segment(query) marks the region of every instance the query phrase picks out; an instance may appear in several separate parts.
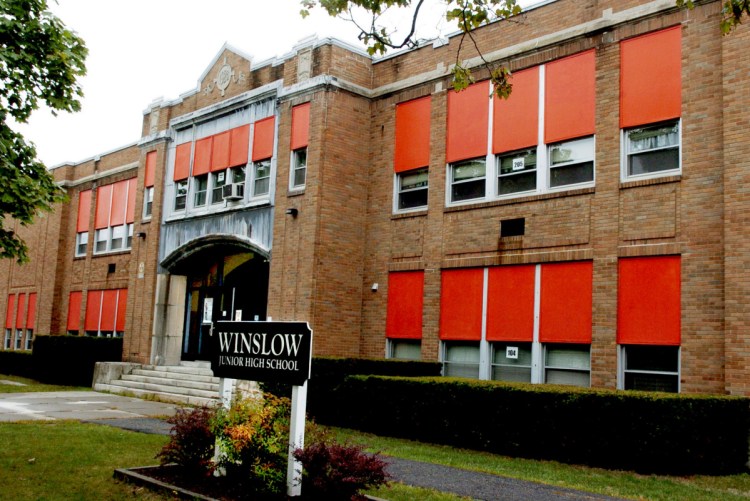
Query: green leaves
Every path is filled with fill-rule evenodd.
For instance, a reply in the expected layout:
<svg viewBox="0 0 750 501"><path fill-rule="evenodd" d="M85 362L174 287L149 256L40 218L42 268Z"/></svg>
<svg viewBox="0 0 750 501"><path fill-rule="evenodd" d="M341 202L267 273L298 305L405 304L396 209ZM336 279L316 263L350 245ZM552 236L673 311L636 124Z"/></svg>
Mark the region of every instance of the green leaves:
<svg viewBox="0 0 750 501"><path fill-rule="evenodd" d="M25 123L33 111L43 102L53 111L78 111L83 93L77 79L85 74L85 59L88 52L82 39L66 28L62 22L48 11L46 0L0 0L0 114L0 177L3 181L0 187L0 258L13 257L20 263L28 260L26 244L13 232L3 226L12 218L24 225L29 225L40 210L51 211L53 204L64 200L64 193L56 184L44 165L37 158L34 146L25 142L24 138L9 127L6 121L10 116L19 123Z"/></svg>

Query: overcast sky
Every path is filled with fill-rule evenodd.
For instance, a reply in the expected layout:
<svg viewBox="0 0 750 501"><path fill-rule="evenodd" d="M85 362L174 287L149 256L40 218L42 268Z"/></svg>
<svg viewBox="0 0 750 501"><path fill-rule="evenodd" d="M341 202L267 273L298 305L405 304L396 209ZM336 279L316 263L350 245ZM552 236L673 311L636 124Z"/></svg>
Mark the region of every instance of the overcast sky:
<svg viewBox="0 0 750 501"><path fill-rule="evenodd" d="M298 41L312 35L335 37L363 48L356 38L357 31L351 23L329 17L320 10L304 20L299 14L299 0L135 0L116 2L96 0L49 0L50 8L66 25L85 40L89 53L86 63L88 73L82 80L84 95L81 112L71 114L63 113L54 118L47 110L37 110L27 124L17 128L37 146L39 158L50 168L65 162L77 162L137 141L140 137L144 109L156 98L173 99L197 87L197 80L225 42L259 62L288 53ZM431 16L420 33L424 37L435 37L440 31L449 33L456 30L436 15L441 9L432 7Z"/></svg>

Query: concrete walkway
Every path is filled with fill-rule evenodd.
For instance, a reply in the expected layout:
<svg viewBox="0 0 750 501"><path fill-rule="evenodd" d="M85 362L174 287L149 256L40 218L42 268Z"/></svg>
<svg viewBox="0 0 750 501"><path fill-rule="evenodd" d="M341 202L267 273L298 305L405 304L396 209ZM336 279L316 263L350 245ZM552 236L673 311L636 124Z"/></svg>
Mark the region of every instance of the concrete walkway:
<svg viewBox="0 0 750 501"><path fill-rule="evenodd" d="M74 392L0 393L0 423L32 420L49 421L70 419L112 426L139 432L168 435L171 427L162 417L174 415L178 405L142 400L135 398L89 391ZM394 480L405 484L458 494L475 500L498 501L573 501L614 500L618 499L564 488L433 464L388 457L389 466L388 470Z"/></svg>

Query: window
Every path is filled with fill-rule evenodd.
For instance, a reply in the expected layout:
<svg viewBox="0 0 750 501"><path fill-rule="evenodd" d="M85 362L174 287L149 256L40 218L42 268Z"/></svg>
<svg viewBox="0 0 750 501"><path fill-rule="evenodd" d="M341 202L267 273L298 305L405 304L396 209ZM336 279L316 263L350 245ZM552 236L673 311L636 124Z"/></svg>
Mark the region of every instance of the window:
<svg viewBox="0 0 750 501"><path fill-rule="evenodd" d="M33 336L33 329L27 329L26 331L25 344L25 350L31 350L32 348Z"/></svg>
<svg viewBox="0 0 750 501"><path fill-rule="evenodd" d="M497 157L497 163L498 179L497 192L499 196L531 191L535 191L537 183L537 160L536 147L502 155Z"/></svg>
<svg viewBox="0 0 750 501"><path fill-rule="evenodd" d="M18 328L17 330L16 328L15 339L15 350L19 350L22 349L23 333L23 329Z"/></svg>
<svg viewBox="0 0 750 501"><path fill-rule="evenodd" d="M76 257L86 256L87 248L89 237L89 231L91 204L92 190L80 191L79 195L77 221L77 228L75 254Z"/></svg>
<svg viewBox="0 0 750 501"><path fill-rule="evenodd" d="M625 130L624 150L626 158L624 163L626 167L625 178L638 177L647 177L653 174L662 174L668 172L680 172L680 137L679 120L667 123L648 126Z"/></svg>
<svg viewBox="0 0 750 501"><path fill-rule="evenodd" d="M252 197L258 197L269 195L270 181L271 161L268 159L259 161L253 163L253 186Z"/></svg>
<svg viewBox="0 0 750 501"><path fill-rule="evenodd" d="M186 178L185 180L177 181L175 184L175 198L174 209L175 211L184 210L186 206L187 195L188 189L188 182Z"/></svg>
<svg viewBox="0 0 750 501"><path fill-rule="evenodd" d="M86 335L100 337L122 337L125 325L125 313L127 301L127 289L110 289L106 290L88 290L84 329ZM69 306L68 330L71 330L71 315L78 312L70 312L73 306ZM73 293L71 293L71 305L73 304Z"/></svg>
<svg viewBox="0 0 750 501"><path fill-rule="evenodd" d="M532 350L531 343L504 342L506 343L492 343L492 368L491 379L496 380L518 382L531 382L532 362Z"/></svg>
<svg viewBox="0 0 750 501"><path fill-rule="evenodd" d="M76 238L76 250L75 255L78 257L86 255L88 243L88 236L89 236L88 232L83 232L81 233L77 233Z"/></svg>
<svg viewBox="0 0 750 501"><path fill-rule="evenodd" d="M5 329L4 345L4 349L8 350L11 349L12 345L12 329L8 328Z"/></svg>
<svg viewBox="0 0 750 501"><path fill-rule="evenodd" d="M115 251L129 250L133 239L127 237L132 234L132 228L134 220L135 192L137 179L132 179L102 186L97 189L95 229L95 243L94 254Z"/></svg>
<svg viewBox="0 0 750 501"><path fill-rule="evenodd" d="M586 387L590 387L590 346L586 345L556 344L545 345L544 352L544 364L545 382L551 384L558 384L579 386Z"/></svg>
<svg viewBox="0 0 750 501"><path fill-rule="evenodd" d="M484 158L479 158L455 163L450 166L450 202L456 202L484 198L485 194L485 186L486 162Z"/></svg>
<svg viewBox="0 0 750 501"><path fill-rule="evenodd" d="M479 378L480 360L480 348L479 343L467 342L446 342L444 345L444 365L443 376L456 377Z"/></svg>
<svg viewBox="0 0 750 501"><path fill-rule="evenodd" d="M307 147L309 143L309 119L311 104L308 102L292 108L292 128L290 146L292 153L290 176L290 190L304 188L306 181L307 159Z"/></svg>
<svg viewBox="0 0 750 501"><path fill-rule="evenodd" d="M146 154L144 180L143 216L144 220L150 218L152 214L154 191L154 183L156 163L156 151L151 151Z"/></svg>
<svg viewBox="0 0 750 501"><path fill-rule="evenodd" d="M587 138L560 143L549 146L549 187L554 188L591 182L594 180L594 137Z"/></svg>
<svg viewBox="0 0 750 501"><path fill-rule="evenodd" d="M193 207L200 207L206 205L207 201L208 183L208 175L206 174L193 178L194 190Z"/></svg>
<svg viewBox="0 0 750 501"><path fill-rule="evenodd" d="M421 360L421 340L403 339L389 339L388 358L408 360Z"/></svg>
<svg viewBox="0 0 750 501"><path fill-rule="evenodd" d="M143 218L146 219L150 218L152 214L153 207L154 187L153 186L149 187L146 187L144 191L144 199Z"/></svg>
<svg viewBox="0 0 750 501"><path fill-rule="evenodd" d="M422 208L427 206L428 198L428 171L426 168L411 171L398 173L397 178L398 194L397 198L398 202L398 210Z"/></svg>
<svg viewBox="0 0 750 501"><path fill-rule="evenodd" d="M295 189L304 188L306 181L307 157L307 148L292 151L291 189Z"/></svg>
<svg viewBox="0 0 750 501"><path fill-rule="evenodd" d="M449 269L441 271L440 326L444 374L517 382L546 383L590 386L590 359L593 269L592 261L570 262Z"/></svg>
<svg viewBox="0 0 750 501"><path fill-rule="evenodd" d="M227 182L227 171L221 171L212 174L212 179L213 183L211 197L211 203L215 204L223 202L223 187Z"/></svg>
<svg viewBox="0 0 750 501"><path fill-rule="evenodd" d="M660 391L675 393L679 392L679 346L654 346L632 345L621 347L622 387L627 390Z"/></svg>

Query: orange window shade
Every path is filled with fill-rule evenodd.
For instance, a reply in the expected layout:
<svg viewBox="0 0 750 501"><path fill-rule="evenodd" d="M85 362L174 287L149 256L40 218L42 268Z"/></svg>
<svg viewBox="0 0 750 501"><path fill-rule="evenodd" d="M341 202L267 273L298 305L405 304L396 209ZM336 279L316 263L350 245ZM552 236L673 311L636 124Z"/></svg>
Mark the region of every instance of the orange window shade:
<svg viewBox="0 0 750 501"><path fill-rule="evenodd" d="M113 184L112 202L110 216L110 226L118 226L124 224L126 218L128 187L128 181L124 181Z"/></svg>
<svg viewBox="0 0 750 501"><path fill-rule="evenodd" d="M595 131L595 50L591 50L561 59L547 64L545 68L545 140L547 144L583 136L593 135Z"/></svg>
<svg viewBox="0 0 750 501"><path fill-rule="evenodd" d="M92 190L86 190L79 193L77 221L77 232L87 232L89 227L90 219L90 213Z"/></svg>
<svg viewBox="0 0 750 501"><path fill-rule="evenodd" d="M430 158L430 134L431 96L421 98L396 105L395 128L394 170L398 173L428 166Z"/></svg>
<svg viewBox="0 0 750 501"><path fill-rule="evenodd" d="M522 266L503 266L490 268L488 276L488 287L486 339L490 341L522 341L529 342L533 340L534 319L535 265L524 265Z"/></svg>
<svg viewBox="0 0 750 501"><path fill-rule="evenodd" d="M485 156L487 152L489 106L490 87L488 82L482 82L472 85L460 92L450 91L448 95L448 108L446 146L446 158L449 163L471 158Z"/></svg>
<svg viewBox="0 0 750 501"><path fill-rule="evenodd" d="M230 140L231 136L229 131L223 132L213 136L213 141L211 157L211 163L210 168L212 172L223 170L229 167L230 151Z"/></svg>
<svg viewBox="0 0 750 501"><path fill-rule="evenodd" d="M205 174L210 171L211 158L213 141L213 135L205 138L200 139L195 142L195 150L194 154L192 175L197 176Z"/></svg>
<svg viewBox="0 0 750 501"><path fill-rule="evenodd" d="M102 296L101 318L100 325L100 331L114 331L115 326L117 303L118 289L113 289L111 290L104 290Z"/></svg>
<svg viewBox="0 0 750 501"><path fill-rule="evenodd" d="M620 258L618 265L619 272L618 285L618 324L617 343L624 344L667 345L679 346L681 341L681 256L660 256L656 257Z"/></svg>
<svg viewBox="0 0 750 501"><path fill-rule="evenodd" d="M102 302L103 291L99 290L91 290L93 291L88 291L86 309L84 323L84 331L98 331L99 327Z"/></svg>
<svg viewBox="0 0 750 501"><path fill-rule="evenodd" d="M146 154L145 169L145 174L144 187L150 187L154 186L154 182L156 163L156 159L157 151L152 151Z"/></svg>
<svg viewBox="0 0 750 501"><path fill-rule="evenodd" d="M493 98L493 153L501 153L536 146L538 142L539 86L539 67L534 67L529 69L513 73L510 80L513 86L512 93L508 99Z"/></svg>
<svg viewBox="0 0 750 501"><path fill-rule="evenodd" d="M440 338L444 340L481 340L482 319L484 270L480 268L444 270L442 274L442 285L440 307Z"/></svg>
<svg viewBox="0 0 750 501"><path fill-rule="evenodd" d="M408 272L394 272L389 274L388 283L388 294L386 328L386 336L390 338L413 339L422 339L423 288L424 276L424 271L410 271Z"/></svg>
<svg viewBox="0 0 750 501"><path fill-rule="evenodd" d="M309 139L310 103L306 103L301 105L295 106L292 110L292 123L291 142L290 146L291 150L299 149L308 146Z"/></svg>
<svg viewBox="0 0 750 501"><path fill-rule="evenodd" d="M26 318L26 329L34 329L36 312L37 298L37 293L30 293L28 297L27 313Z"/></svg>
<svg viewBox="0 0 750 501"><path fill-rule="evenodd" d="M590 343L592 332L592 290L593 270L592 261L580 262L545 264L541 266L540 317L540 341L544 343Z"/></svg>
<svg viewBox="0 0 750 501"><path fill-rule="evenodd" d="M657 122L680 117L681 113L681 26L676 27L637 37L621 42L620 123L623 128Z"/></svg>
<svg viewBox="0 0 750 501"><path fill-rule="evenodd" d="M238 166L247 164L249 156L249 135L250 125L245 125L230 130L230 156L229 161L230 167Z"/></svg>
<svg viewBox="0 0 750 501"><path fill-rule="evenodd" d="M128 289L119 289L118 294L117 306L116 323L115 330L122 333L125 329L126 310L127 304Z"/></svg>
<svg viewBox="0 0 750 501"><path fill-rule="evenodd" d="M190 161L192 145L191 141L177 146L175 152L175 159L173 177L173 181L180 181L188 178L190 173Z"/></svg>
<svg viewBox="0 0 750 501"><path fill-rule="evenodd" d="M255 122L253 140L253 145L252 160L255 161L263 160L273 156L275 120L275 117L272 116Z"/></svg>
<svg viewBox="0 0 750 501"><path fill-rule="evenodd" d="M5 325L6 329L13 327L13 316L15 312L15 295L13 294L8 295L6 311L6 320Z"/></svg>
<svg viewBox="0 0 750 501"><path fill-rule="evenodd" d="M136 192L137 178L133 178L127 181L128 187L127 205L126 212L126 223L133 223L135 214L135 206Z"/></svg>
<svg viewBox="0 0 750 501"><path fill-rule="evenodd" d="M82 298L82 291L73 291L75 292L70 292L68 308L67 329L69 331L77 331L80 327L80 314Z"/></svg>
<svg viewBox="0 0 750 501"><path fill-rule="evenodd" d="M96 205L95 228L98 229L109 227L111 201L112 203L113 184L109 185L102 186L97 189Z"/></svg>
<svg viewBox="0 0 750 501"><path fill-rule="evenodd" d="M18 295L16 317L16 328L23 328L25 325L25 309L24 311L25 305L26 295L22 293Z"/></svg>

